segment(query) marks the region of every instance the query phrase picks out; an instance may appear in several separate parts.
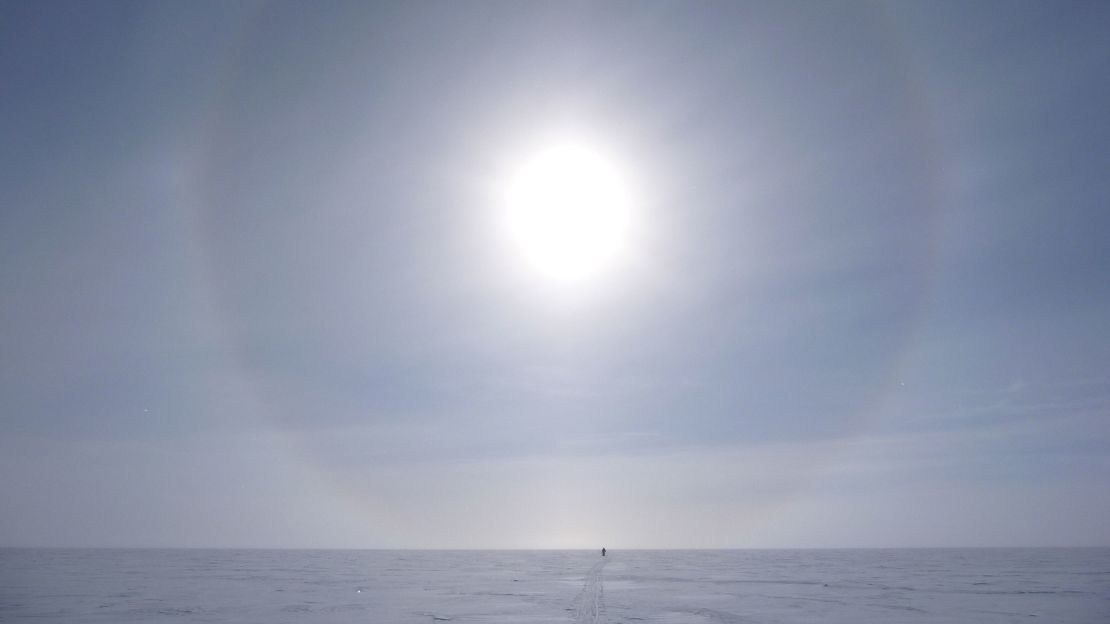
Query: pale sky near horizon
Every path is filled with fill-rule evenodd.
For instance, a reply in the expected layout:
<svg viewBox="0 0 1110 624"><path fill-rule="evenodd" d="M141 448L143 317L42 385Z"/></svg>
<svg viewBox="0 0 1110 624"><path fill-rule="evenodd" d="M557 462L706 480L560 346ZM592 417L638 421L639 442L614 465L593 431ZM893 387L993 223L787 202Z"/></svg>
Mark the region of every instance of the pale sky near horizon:
<svg viewBox="0 0 1110 624"><path fill-rule="evenodd" d="M3 2L0 19L0 546L116 546L562 548L1110 545L1110 81L1110 4L1091 2L766 3L702 2L141 3ZM621 261L573 283L537 272L505 236L504 188L521 163L568 136L599 147L624 177L631 213Z"/></svg>

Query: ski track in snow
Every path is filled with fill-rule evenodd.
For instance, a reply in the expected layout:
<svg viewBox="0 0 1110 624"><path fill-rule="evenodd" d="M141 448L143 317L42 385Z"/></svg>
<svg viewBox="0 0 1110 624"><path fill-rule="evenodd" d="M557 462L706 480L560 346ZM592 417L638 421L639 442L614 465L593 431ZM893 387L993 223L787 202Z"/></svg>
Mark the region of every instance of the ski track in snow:
<svg viewBox="0 0 1110 624"><path fill-rule="evenodd" d="M603 605L602 571L607 561L606 559L602 559L590 569L587 575L584 586L578 597L575 624L600 624L604 622Z"/></svg>

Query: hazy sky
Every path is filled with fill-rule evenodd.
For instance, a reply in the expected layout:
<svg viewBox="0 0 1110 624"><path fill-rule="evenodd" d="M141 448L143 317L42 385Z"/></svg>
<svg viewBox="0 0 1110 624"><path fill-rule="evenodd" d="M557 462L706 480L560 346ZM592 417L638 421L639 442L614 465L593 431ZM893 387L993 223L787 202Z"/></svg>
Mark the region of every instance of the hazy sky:
<svg viewBox="0 0 1110 624"><path fill-rule="evenodd" d="M641 547L1110 545L1110 36L1110 4L1095 2L745 3L626 3L400 3L4 2L0 17L0 545L391 547ZM505 237L506 178L537 150L570 136L601 146L624 175L633 213L623 261L573 284L542 276Z"/></svg>

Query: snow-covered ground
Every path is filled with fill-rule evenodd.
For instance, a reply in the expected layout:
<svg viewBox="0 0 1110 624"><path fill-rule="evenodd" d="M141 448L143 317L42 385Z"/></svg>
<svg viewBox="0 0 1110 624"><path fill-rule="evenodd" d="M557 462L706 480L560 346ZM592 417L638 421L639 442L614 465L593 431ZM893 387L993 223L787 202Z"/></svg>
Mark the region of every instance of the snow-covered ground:
<svg viewBox="0 0 1110 624"><path fill-rule="evenodd" d="M715 622L932 623L1041 621L1046 622L1110 622L1110 549L1014 549L956 550L925 549L917 550L796 550L641 552L619 553L605 568L603 584L606 622Z"/></svg>
<svg viewBox="0 0 1110 624"><path fill-rule="evenodd" d="M34 550L0 549L0 621L75 622L382 622L596 623L601 622L814 622L859 624L865 622L1110 622L1110 549L876 550L614 551L603 560L596 551L276 551L254 550Z"/></svg>

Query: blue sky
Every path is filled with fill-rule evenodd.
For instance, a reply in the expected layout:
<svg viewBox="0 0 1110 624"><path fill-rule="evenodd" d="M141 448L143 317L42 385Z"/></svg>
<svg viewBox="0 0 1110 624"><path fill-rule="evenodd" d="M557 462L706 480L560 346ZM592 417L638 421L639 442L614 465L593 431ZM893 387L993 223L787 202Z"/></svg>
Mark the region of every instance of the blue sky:
<svg viewBox="0 0 1110 624"><path fill-rule="evenodd" d="M19 545L442 547L637 547L1075 545L1110 544L1110 506L1102 491L1110 475L1110 209L1107 8L1096 3L758 4L731 3L113 4L6 3L0 17L0 346L0 544ZM555 283L534 272L503 239L501 189L512 169L552 138L569 134L603 145L626 174L635 211L625 265L577 285Z"/></svg>

